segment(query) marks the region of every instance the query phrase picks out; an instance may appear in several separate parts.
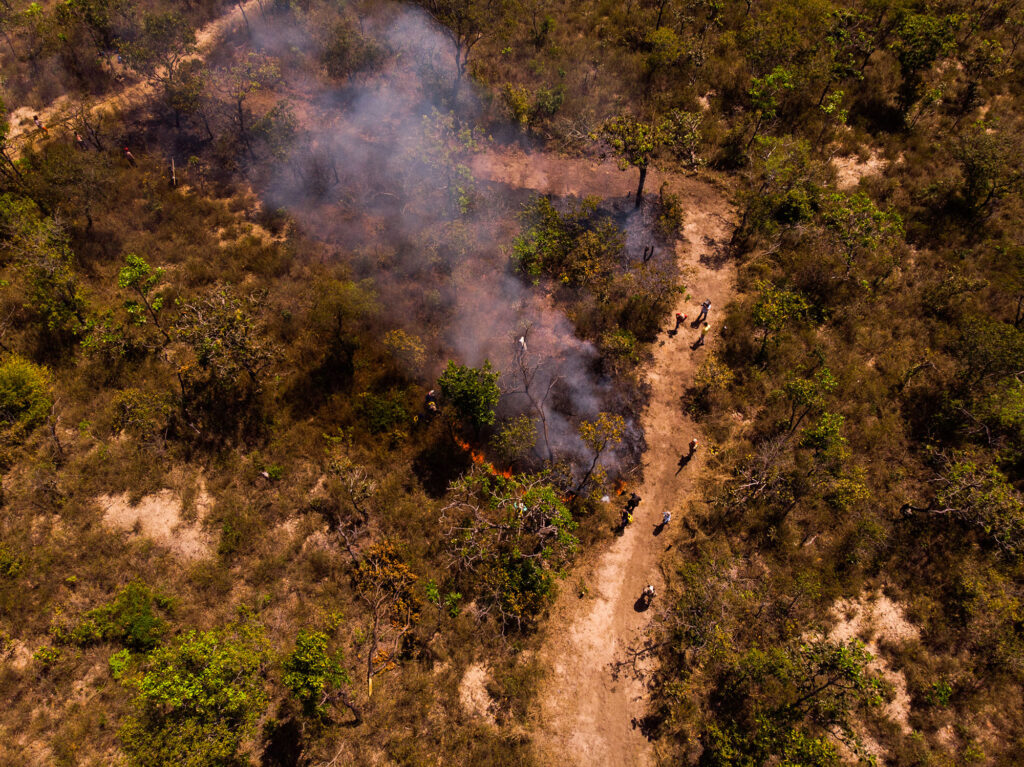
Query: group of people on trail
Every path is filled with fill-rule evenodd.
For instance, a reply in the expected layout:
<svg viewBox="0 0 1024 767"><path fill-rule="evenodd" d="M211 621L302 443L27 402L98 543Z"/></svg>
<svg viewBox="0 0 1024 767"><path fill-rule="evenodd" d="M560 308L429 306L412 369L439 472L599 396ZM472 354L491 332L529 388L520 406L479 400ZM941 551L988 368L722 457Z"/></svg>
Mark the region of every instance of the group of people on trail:
<svg viewBox="0 0 1024 767"><path fill-rule="evenodd" d="M77 149L87 151L88 145L80 132L76 130L74 133L74 143ZM33 116L33 121L37 129L45 136L49 136L49 129L42 121L38 114ZM126 145L122 150L123 156L128 163L133 167L137 167L137 159ZM524 339L520 339L523 343L523 348L525 352L525 343Z"/></svg>
<svg viewBox="0 0 1024 767"><path fill-rule="evenodd" d="M642 500L639 495L634 492L630 494L627 500L621 516L621 528L624 530L626 526L632 522L633 518L633 513ZM650 605L654 597L655 593L654 586L649 583L643 590L641 596L641 601L645 607ZM657 535L670 523L672 516L670 511L663 511L661 520L655 531Z"/></svg>
<svg viewBox="0 0 1024 767"><path fill-rule="evenodd" d="M690 327L696 327L703 322L700 330L698 339L693 344L693 349L704 345L707 335L710 330L710 323L706 322L711 303L710 299L705 299L700 305L700 311ZM688 314L680 312L676 312L675 317L675 325L673 329L673 333L677 333L680 327L685 323L688 318Z"/></svg>
<svg viewBox="0 0 1024 767"><path fill-rule="evenodd" d="M631 523L633 519L633 513L642 500L638 494L634 492L630 494L627 500L621 516L621 527L623 531L627 525ZM649 584L643 589L641 596L641 601L645 607L650 605L654 597L654 589L653 585ZM666 511L663 514L661 523L658 528L663 529L671 519L671 513Z"/></svg>
<svg viewBox="0 0 1024 767"><path fill-rule="evenodd" d="M705 344L707 335L710 330L710 325L707 321L711 303L711 299L705 299L700 305L700 311L690 327L696 327L703 322L697 339L691 347L695 349ZM623 511L621 525L623 529L632 521L632 513L639 504L641 499L636 493L632 493L629 498ZM644 608L649 607L655 597L655 587L651 584L647 584L642 590L640 600ZM695 455L698 445L698 441L695 437L688 442L688 452L680 458L680 469ZM675 324L671 332L677 333L688 319L688 313L675 312ZM655 534L659 533L670 523L672 516L670 511L663 511L660 523L655 530Z"/></svg>

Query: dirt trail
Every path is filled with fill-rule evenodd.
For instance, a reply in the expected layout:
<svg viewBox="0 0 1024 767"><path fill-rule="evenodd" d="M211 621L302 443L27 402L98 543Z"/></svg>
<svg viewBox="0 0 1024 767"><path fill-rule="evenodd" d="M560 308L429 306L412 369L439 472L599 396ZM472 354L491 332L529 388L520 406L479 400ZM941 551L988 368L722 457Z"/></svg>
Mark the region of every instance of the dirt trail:
<svg viewBox="0 0 1024 767"><path fill-rule="evenodd" d="M706 441L681 409L680 398L702 360L718 341L722 308L730 301L734 287L735 267L719 255L732 230L730 207L719 192L703 182L683 177L666 177L652 172L648 189L656 192L664 179L682 197L685 213L684 236L676 252L690 296L673 309L691 317L674 338L663 333L656 345L650 370L651 400L643 419L648 448L644 458L644 483L637 491L642 499L633 524L590 564L569 578L551 614L541 656L548 673L540 697L541 706L535 729L535 746L540 764L625 767L653 764L653 748L634 723L645 715L645 689L632 673L615 674L615 662L627 659L627 648L640 638L652 615L638 610L636 602L644 585L650 581L661 592L659 559L670 548L702 467ZM509 153L480 155L473 166L479 176L547 193L625 196L635 185L634 173L620 171L613 163ZM705 348L690 349L699 332L690 325L705 297L711 300L709 340ZM680 469L680 458L695 435L700 443L696 456ZM673 522L659 537L653 534L664 510L673 512ZM584 581L590 593L581 600L576 592L577 579Z"/></svg>
<svg viewBox="0 0 1024 767"><path fill-rule="evenodd" d="M17 159L25 145L37 139L54 138L54 129L69 125L73 116L75 104L66 95L62 95L41 110L26 105L12 110L9 115L9 132L7 141L12 159ZM196 30L196 52L184 60L204 59L226 35L244 21L243 14L251 16L258 8L258 0L248 0L240 6L236 4L226 13ZM154 94L154 86L150 81L143 80L106 95L88 106L91 116L106 108L124 111L142 104ZM46 133L35 127L33 115L37 115L50 132Z"/></svg>

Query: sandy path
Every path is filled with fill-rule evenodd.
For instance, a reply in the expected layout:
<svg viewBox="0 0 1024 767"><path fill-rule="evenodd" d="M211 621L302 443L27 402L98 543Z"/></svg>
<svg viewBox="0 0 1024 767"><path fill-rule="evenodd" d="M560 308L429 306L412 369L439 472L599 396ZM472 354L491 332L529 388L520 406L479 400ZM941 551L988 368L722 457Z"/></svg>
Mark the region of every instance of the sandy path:
<svg viewBox="0 0 1024 767"><path fill-rule="evenodd" d="M681 410L679 399L701 361L716 342L720 310L731 300L736 272L731 261L720 262L715 256L732 231L729 206L718 191L692 178L671 177L669 186L683 198L685 213L684 238L677 247L677 255L691 299L681 300L675 310L695 317L702 299L711 298L711 331L706 348L691 350L697 331L686 324L677 337L660 336L648 376L652 389L651 402L643 417L648 449L644 457L644 484L637 491L643 499L632 525L591 562L568 579L549 619L541 657L548 671L540 697L540 711L535 727L535 745L540 764L623 767L653 764L653 748L633 722L645 714L645 689L633 673L615 674L615 663L626 659L628 647L640 638L652 614L636 610L636 601L646 582L662 587L658 564L678 528L671 526L659 537L652 533L664 510L673 512L675 527L702 467L705 439ZM635 185L634 173L620 171L613 163L575 160L541 155L490 153L479 156L473 166L479 176L547 193L625 196ZM680 470L679 459L694 435L702 443L694 459ZM581 579L591 592L581 600L575 592L576 579ZM655 193L665 177L652 172L648 190Z"/></svg>
<svg viewBox="0 0 1024 767"><path fill-rule="evenodd" d="M41 110L26 105L12 110L9 115L8 151L13 159L18 159L24 146L37 139L54 137L55 129L70 126L76 106L66 95L62 95ZM196 30L196 52L185 60L204 59L225 36L243 22L243 12L251 16L258 8L258 0L248 0L240 7L236 4L226 13ZM124 111L142 104L154 94L154 85L145 79L107 95L87 107L91 116L105 109ZM50 132L45 134L34 125L33 115L37 115Z"/></svg>

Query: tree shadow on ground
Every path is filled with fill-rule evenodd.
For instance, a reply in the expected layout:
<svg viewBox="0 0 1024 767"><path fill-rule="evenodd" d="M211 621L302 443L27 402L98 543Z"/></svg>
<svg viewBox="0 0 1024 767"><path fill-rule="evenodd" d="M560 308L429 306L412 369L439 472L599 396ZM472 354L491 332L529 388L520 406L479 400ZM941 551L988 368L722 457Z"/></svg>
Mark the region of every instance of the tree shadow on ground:
<svg viewBox="0 0 1024 767"><path fill-rule="evenodd" d="M415 456L412 468L427 494L432 498L437 499L445 495L451 482L467 471L471 463L470 455L455 443L446 431L439 430L434 436Z"/></svg>

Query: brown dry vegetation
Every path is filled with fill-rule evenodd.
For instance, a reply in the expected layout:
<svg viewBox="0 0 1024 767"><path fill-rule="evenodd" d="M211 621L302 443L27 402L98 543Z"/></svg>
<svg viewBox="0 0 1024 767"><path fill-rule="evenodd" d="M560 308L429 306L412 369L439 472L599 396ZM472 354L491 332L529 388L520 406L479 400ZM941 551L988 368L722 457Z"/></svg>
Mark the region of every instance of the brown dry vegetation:
<svg viewBox="0 0 1024 767"><path fill-rule="evenodd" d="M19 765L194 764L521 764L561 762L567 733L592 764L1018 764L1022 758L1022 362L1020 51L1024 18L1015 2L949 3L424 0L418 3L73 1L0 7L4 118L0 164L0 697L0 762ZM713 342L683 364L656 345L674 307L694 307L714 273ZM615 509L601 496L645 486L645 513L675 512L667 537L610 535ZM212 669L208 698L178 699L156 681L188 666ZM692 422L707 449L682 480L671 479L678 441ZM654 611L632 614L640 575L629 557L664 576ZM618 686L600 631L619 652L634 652L636 679ZM599 666L578 674L582 695L566 694L576 654ZM648 170L645 201L634 214L637 169ZM675 259L680 234L700 263Z"/></svg>

